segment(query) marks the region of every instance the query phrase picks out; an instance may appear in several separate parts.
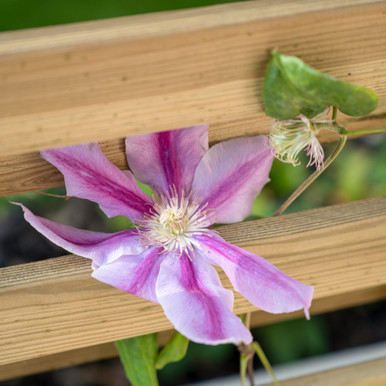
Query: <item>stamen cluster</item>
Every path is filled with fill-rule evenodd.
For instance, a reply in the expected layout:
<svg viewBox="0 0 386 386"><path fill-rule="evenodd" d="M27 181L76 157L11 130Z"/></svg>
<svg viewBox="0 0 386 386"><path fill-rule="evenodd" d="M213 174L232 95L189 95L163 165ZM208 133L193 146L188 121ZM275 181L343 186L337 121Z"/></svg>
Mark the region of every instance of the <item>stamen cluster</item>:
<svg viewBox="0 0 386 386"><path fill-rule="evenodd" d="M153 198L154 203L149 212L144 215L143 221L139 224L141 228L139 230L145 244L152 245L157 245L163 248L164 252L169 253L175 253L179 255L185 252L191 258L194 254L194 247L197 243L194 239L194 235L207 234L211 233L207 229L213 222L211 220L212 214L206 208L207 205L201 202L191 194L186 195L183 191L180 195L173 186L167 194L156 193Z"/></svg>
<svg viewBox="0 0 386 386"><path fill-rule="evenodd" d="M270 134L270 144L274 151L275 157L286 163L291 163L294 167L300 164L298 159L299 153L303 150L305 150L309 159L307 166L315 165L316 169L319 170L323 168L324 160L324 151L317 137L319 130L315 125L315 123L324 123L329 121L324 120L320 120L322 114L310 120L305 115L299 115L299 119L280 121L277 120L273 123Z"/></svg>

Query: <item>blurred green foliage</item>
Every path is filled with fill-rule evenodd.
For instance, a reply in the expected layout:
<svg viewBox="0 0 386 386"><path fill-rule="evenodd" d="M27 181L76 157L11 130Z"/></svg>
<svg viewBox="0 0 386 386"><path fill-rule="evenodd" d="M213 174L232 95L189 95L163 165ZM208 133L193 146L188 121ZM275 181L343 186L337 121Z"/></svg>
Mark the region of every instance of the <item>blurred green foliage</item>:
<svg viewBox="0 0 386 386"><path fill-rule="evenodd" d="M289 207L286 213L297 212L303 210L373 197L381 196L386 194L386 135L382 134L361 139L349 141L339 156L329 168ZM253 209L251 218L271 217L279 206L314 170L306 167L307 161L304 151L301 157L302 164L296 167L275 160L270 174L271 182L265 187L260 195L256 200ZM324 146L326 155L332 153L335 143Z"/></svg>
<svg viewBox="0 0 386 386"><path fill-rule="evenodd" d="M257 339L260 343L266 355L271 360L272 364L282 363L328 352L330 348L328 342L328 335L322 318L318 316L314 316L309 322L305 318L278 323L261 327L256 330Z"/></svg>
<svg viewBox="0 0 386 386"><path fill-rule="evenodd" d="M181 361L171 364L167 366L159 372L160 383L166 385L171 385L184 383L188 380L184 378L191 368L199 369L200 373L199 378L204 378L211 375L214 376L217 374L218 377L222 373L226 374L229 370L229 361L231 364L231 368L234 363L234 370L237 370L238 366L238 360L232 361L236 353L237 356L237 350L235 346L231 344L214 346L206 346L191 342L186 355Z"/></svg>

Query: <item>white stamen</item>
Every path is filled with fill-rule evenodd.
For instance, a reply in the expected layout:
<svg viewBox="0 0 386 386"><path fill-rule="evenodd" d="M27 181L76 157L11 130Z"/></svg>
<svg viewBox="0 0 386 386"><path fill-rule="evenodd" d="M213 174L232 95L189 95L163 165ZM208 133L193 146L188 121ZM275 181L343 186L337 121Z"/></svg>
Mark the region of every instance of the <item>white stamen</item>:
<svg viewBox="0 0 386 386"><path fill-rule="evenodd" d="M174 187L170 189L170 193L164 194L158 193L153 197L154 203L150 212L144 216L144 219L139 223L140 227L139 231L146 245L156 245L163 248L164 252L169 252L179 254L185 253L191 258L194 254L194 247L197 243L193 236L210 232L207 228L213 223L212 218L214 213L210 213L202 203L191 194L186 196L184 192L178 195L176 188Z"/></svg>
<svg viewBox="0 0 386 386"><path fill-rule="evenodd" d="M294 166L300 165L298 158L299 154L302 150L306 150L307 154L310 158L307 166L315 165L316 169L320 170L323 168L324 160L324 152L322 147L317 138L318 130L313 123L326 123L331 121L325 120L321 120L321 116L327 114L325 112L309 120L305 115L299 115L299 119L295 120L281 121L275 121L272 126L269 138L271 147L273 148L275 157L283 162L290 163Z"/></svg>

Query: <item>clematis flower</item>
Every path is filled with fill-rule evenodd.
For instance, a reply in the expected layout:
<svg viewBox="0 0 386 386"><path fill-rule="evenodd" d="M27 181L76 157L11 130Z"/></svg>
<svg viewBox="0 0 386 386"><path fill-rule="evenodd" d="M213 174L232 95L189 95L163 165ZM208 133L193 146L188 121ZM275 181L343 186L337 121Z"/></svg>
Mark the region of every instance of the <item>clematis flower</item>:
<svg viewBox="0 0 386 386"><path fill-rule="evenodd" d="M25 218L31 225L53 242L71 252L92 260L93 277L116 288L160 304L175 328L189 339L201 343L210 344L252 342L251 334L233 312L233 292L223 288L214 265L222 267L236 290L241 292L248 300L263 310L273 313L289 312L302 309L308 314L314 287L305 285L289 277L262 258L226 242L210 227L215 223L231 223L244 220L249 214L255 198L267 181L273 158L266 137L237 138L215 145L208 150L208 125L200 125L178 130L130 137L126 139L126 152L128 163L132 171L122 171L108 161L98 144L94 143L44 151L40 154L63 173L68 195L97 202L107 216L125 215L132 220L137 228L112 234L77 229L36 216L23 206ZM134 175L140 181L151 186L155 192L152 199L138 187Z"/></svg>
<svg viewBox="0 0 386 386"><path fill-rule="evenodd" d="M306 150L309 161L306 167L315 165L317 170L322 170L324 163L324 150L316 136L325 123L331 123L333 120L323 119L328 114L328 109L310 120L305 115L299 114L298 119L282 121L276 119L272 125L270 135L270 144L274 151L275 157L286 163L290 163L294 166L299 165L298 155L302 150Z"/></svg>

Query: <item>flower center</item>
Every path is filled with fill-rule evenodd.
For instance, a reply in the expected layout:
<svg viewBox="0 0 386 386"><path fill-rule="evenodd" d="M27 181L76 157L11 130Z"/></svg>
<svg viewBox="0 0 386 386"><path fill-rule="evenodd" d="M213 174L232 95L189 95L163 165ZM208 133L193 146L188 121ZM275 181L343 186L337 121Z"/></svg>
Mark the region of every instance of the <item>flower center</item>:
<svg viewBox="0 0 386 386"><path fill-rule="evenodd" d="M189 220L186 215L182 208L174 207L168 207L162 211L159 217L159 222L162 227L173 236L180 235L184 233Z"/></svg>
<svg viewBox="0 0 386 386"><path fill-rule="evenodd" d="M157 246L163 248L164 252L173 253L180 255L185 252L191 257L194 255L194 247L197 243L194 236L210 231L206 228L213 223L211 214L202 203L191 194L187 196L183 193L179 195L174 187L169 194L158 194L153 198L154 202L153 206L149 212L144 215L144 219L140 223L141 228L139 231L145 245Z"/></svg>

